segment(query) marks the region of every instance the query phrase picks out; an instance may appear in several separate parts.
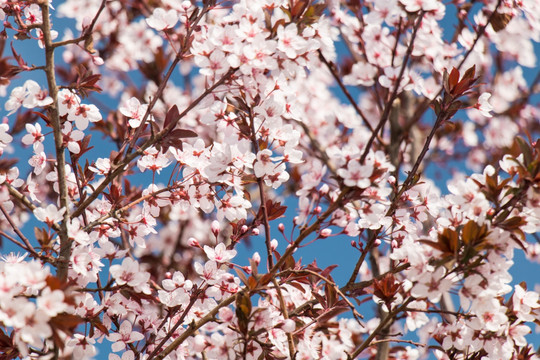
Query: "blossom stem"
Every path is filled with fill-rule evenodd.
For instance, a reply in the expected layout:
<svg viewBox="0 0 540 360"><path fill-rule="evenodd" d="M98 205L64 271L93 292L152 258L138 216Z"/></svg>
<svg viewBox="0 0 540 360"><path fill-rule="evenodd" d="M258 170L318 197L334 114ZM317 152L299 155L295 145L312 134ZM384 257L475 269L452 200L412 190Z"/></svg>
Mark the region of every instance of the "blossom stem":
<svg viewBox="0 0 540 360"><path fill-rule="evenodd" d="M14 231L24 243L26 245L26 249L35 257L39 258L39 255L35 250L28 239L20 230L11 217L8 212L2 204L0 202L0 210L3 214L11 226Z"/></svg>
<svg viewBox="0 0 540 360"><path fill-rule="evenodd" d="M413 30L409 44L404 58L402 64L399 74L390 97L388 101L385 105L381 118L376 128L372 132L371 136L367 143L363 153L360 159L360 163L364 163L373 142L379 132L384 126L390 114L392 107L393 103L397 97L400 84L404 73L413 50L416 37L418 31L422 22L425 13L423 10L418 16L418 18Z"/></svg>
<svg viewBox="0 0 540 360"><path fill-rule="evenodd" d="M330 63L328 61L324 56L320 50L318 50L318 54L320 59L325 65L328 69L334 78L341 90L355 110L357 114L361 117L364 124L367 128L373 132L374 130L372 126L369 122L366 117L356 103L356 102L352 97L348 90L343 83L342 79L340 77L337 73L335 67Z"/></svg>
<svg viewBox="0 0 540 360"><path fill-rule="evenodd" d="M284 299L281 289L278 282L275 277L274 279L273 277L272 281L276 290L280 305L280 309L285 319L289 319L290 318L288 312L285 300ZM289 350L289 355L291 359L295 359L296 355L296 351L294 343L294 340L291 333L288 332L286 333Z"/></svg>
<svg viewBox="0 0 540 360"><path fill-rule="evenodd" d="M274 263L271 245L271 238L269 220L268 214L268 210L266 206L266 196L264 188L263 178L257 176L257 182L259 190L260 200L261 203L260 206L263 216L263 224L265 232L265 242L267 253L267 267L268 269L272 268ZM254 121L252 114L252 110L253 109L249 108L249 119L250 119L252 143L255 153L257 153L260 148L258 139L257 139Z"/></svg>
<svg viewBox="0 0 540 360"><path fill-rule="evenodd" d="M71 242L68 236L68 232L67 225L70 219L69 204L69 198L67 186L65 168L66 164L61 123L58 108L58 88L55 76L54 48L52 40L49 7L49 1L46 0L39 3L42 13L43 22L41 28L43 35L43 41L45 49L45 61L46 59L45 71L48 85L49 95L53 101L48 107L48 111L53 130L54 140L56 152L56 163L60 200L60 207L65 209L59 230L60 246L60 250L58 260L57 276L62 281L66 281L67 279L69 261L71 253Z"/></svg>
<svg viewBox="0 0 540 360"><path fill-rule="evenodd" d="M383 319L381 321L375 330L373 330L363 343L351 354L348 354L347 359L354 359L364 350L369 346L372 345L372 340L380 333L383 328L385 328L390 321L395 318L395 316L401 312L406 308L408 304L414 300L414 298L410 297L398 307L393 310Z"/></svg>
<svg viewBox="0 0 540 360"><path fill-rule="evenodd" d="M224 300L211 310L203 317L197 322L193 321L185 331L160 353L154 357L150 356L147 360L151 360L154 358L157 360L162 360L184 342L188 338L193 335L196 331L207 323L213 321L221 308L231 305L236 299L236 294Z"/></svg>
<svg viewBox="0 0 540 360"><path fill-rule="evenodd" d="M77 44L82 41L87 41L91 35L97 21L99 17L104 9L106 5L107 0L102 0L99 8L91 22L89 26L83 29L82 34L78 38L61 41L52 43L53 48L60 47L71 44Z"/></svg>

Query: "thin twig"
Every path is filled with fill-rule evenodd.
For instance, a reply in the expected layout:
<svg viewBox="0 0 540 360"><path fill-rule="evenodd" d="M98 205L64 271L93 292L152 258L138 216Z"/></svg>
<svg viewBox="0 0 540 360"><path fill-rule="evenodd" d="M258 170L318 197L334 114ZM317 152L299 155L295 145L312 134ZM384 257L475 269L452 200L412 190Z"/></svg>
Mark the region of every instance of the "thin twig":
<svg viewBox="0 0 540 360"><path fill-rule="evenodd" d="M25 244L27 249L33 256L38 257L40 257L39 256L36 250L35 250L26 236L24 236L9 214L8 212L5 208L1 202L0 204L0 210L3 214L11 226L14 231L24 243Z"/></svg>
<svg viewBox="0 0 540 360"><path fill-rule="evenodd" d="M418 16L418 20L414 27L408 47L404 58L402 64L401 68L392 92L390 97L388 101L385 105L381 118L376 128L372 132L371 136L367 143L363 153L360 159L360 163L364 163L366 158L369 153L372 144L374 140L377 136L379 132L384 126L390 114L392 107L393 103L397 97L400 84L402 79L410 57L412 53L416 36L422 22L425 13L423 10Z"/></svg>
<svg viewBox="0 0 540 360"><path fill-rule="evenodd" d="M289 316L286 303L283 296L280 286L275 277L272 280L272 281L276 290L280 304L280 309L282 314L285 319L289 319ZM291 359L292 360L296 359L296 351L294 343L294 340L292 336L292 333L287 332L286 334L288 343L289 351L289 355Z"/></svg>
<svg viewBox="0 0 540 360"><path fill-rule="evenodd" d="M267 269L272 268L274 264L271 243L270 225L269 223L268 210L266 204L266 194L264 188L263 178L257 177L257 182L259 190L260 200L260 210L262 211L263 219L263 225L265 233L265 242L267 253ZM251 139L254 153L257 153L260 148L259 140L257 138L256 134L255 123L252 114L252 110L250 107L248 116L250 121L251 131Z"/></svg>
<svg viewBox="0 0 540 360"><path fill-rule="evenodd" d="M338 75L335 68L329 63L320 50L318 50L319 58L326 66L334 78L336 82L359 116L360 116L364 124L369 130L373 132L374 130L372 126L369 122L366 117L358 106L343 83L342 79Z"/></svg>
<svg viewBox="0 0 540 360"><path fill-rule="evenodd" d="M233 295L228 298L222 301L202 318L198 322L193 321L183 333L170 344L160 353L154 358L157 360L162 360L184 342L188 338L191 336L199 329L207 323L213 321L221 308L231 305L236 299L236 295ZM151 360L152 358L147 359Z"/></svg>
<svg viewBox="0 0 540 360"><path fill-rule="evenodd" d="M67 277L69 261L71 253L71 242L68 236L68 232L67 225L70 219L69 202L69 198L67 186L65 166L66 166L62 129L58 108L58 88L55 76L55 71L54 50L51 33L51 28L49 10L49 1L47 0L39 3L41 9L43 21L41 29L43 34L43 40L45 51L45 61L46 59L45 71L48 85L49 95L53 101L48 108L48 112L53 131L56 154L56 165L58 181L60 201L60 207L64 209L63 219L60 223L60 228L58 232L60 240L60 250L58 260L57 276L61 281L65 281Z"/></svg>
<svg viewBox="0 0 540 360"><path fill-rule="evenodd" d="M348 354L347 359L355 359L363 350L372 345L372 341L379 333L382 329L386 327L389 322L395 318L395 316L405 309L410 302L414 300L411 296L403 303L398 307L391 311L386 317L387 318L382 319L378 326L370 334L364 341L352 354Z"/></svg>

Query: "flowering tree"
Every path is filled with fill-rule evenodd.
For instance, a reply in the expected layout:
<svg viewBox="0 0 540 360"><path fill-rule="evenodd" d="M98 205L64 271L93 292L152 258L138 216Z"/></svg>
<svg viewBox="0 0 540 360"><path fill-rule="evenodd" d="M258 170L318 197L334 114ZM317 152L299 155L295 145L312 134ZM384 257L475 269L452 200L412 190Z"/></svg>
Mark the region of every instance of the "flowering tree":
<svg viewBox="0 0 540 360"><path fill-rule="evenodd" d="M524 252L532 262L540 258L540 175L539 108L533 104L540 75L526 81L523 68L536 66L534 42L540 39L540 3L534 0L454 1L446 5L437 0L356 0L340 1L284 0L196 1L160 0L69 0L64 2L0 0L0 17L5 21L1 39L0 84L7 115L0 127L0 228L4 249L18 249L0 261L0 358L86 359L95 357L115 359L416 359L427 355L442 359L527 359L536 357L525 336L540 319L539 295L531 285L509 276L515 252ZM331 242L357 257L357 262L347 265L318 253L318 258L338 264L350 274L341 282L331 275L337 265L321 269L316 262L304 263L298 254L315 242ZM428 177L430 168L443 167L456 172L445 190ZM237 256L237 247L250 242L263 244L261 253ZM53 26L58 16L76 19L76 29ZM28 162L14 159L24 146L32 149ZM23 56L21 39L34 48L32 58ZM465 165L475 174L464 176Z"/></svg>

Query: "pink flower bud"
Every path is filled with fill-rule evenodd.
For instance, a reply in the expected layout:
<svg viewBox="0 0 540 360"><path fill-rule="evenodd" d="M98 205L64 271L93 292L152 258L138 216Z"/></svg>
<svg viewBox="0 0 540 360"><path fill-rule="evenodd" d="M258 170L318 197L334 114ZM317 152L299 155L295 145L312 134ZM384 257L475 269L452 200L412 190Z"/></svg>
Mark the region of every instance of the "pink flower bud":
<svg viewBox="0 0 540 360"><path fill-rule="evenodd" d="M255 265L259 265L261 260L260 254L257 252L255 252L252 257L252 260L257 264Z"/></svg>
<svg viewBox="0 0 540 360"><path fill-rule="evenodd" d="M213 220L211 224L211 230L215 237L217 237L220 231L220 225L218 221L217 220Z"/></svg>
<svg viewBox="0 0 540 360"><path fill-rule="evenodd" d="M192 4L191 3L191 2L186 0L181 3L181 7L186 11L190 8Z"/></svg>
<svg viewBox="0 0 540 360"><path fill-rule="evenodd" d="M195 238L191 237L188 240L188 245L194 247L199 247L199 248L201 247L199 243Z"/></svg>
<svg viewBox="0 0 540 360"><path fill-rule="evenodd" d="M246 266L244 267L243 268L244 272L248 273L246 274L250 274L252 273L252 269L251 266Z"/></svg>
<svg viewBox="0 0 540 360"><path fill-rule="evenodd" d="M322 208L319 206L318 206L314 209L313 213L314 211L314 214L320 214L322 212Z"/></svg>
<svg viewBox="0 0 540 360"><path fill-rule="evenodd" d="M242 233L244 233L248 231L248 227L247 225L243 225L241 228Z"/></svg>
<svg viewBox="0 0 540 360"><path fill-rule="evenodd" d="M226 322L229 322L233 320L234 316L234 314L231 308L227 307L222 307L224 308L219 309L219 315L220 319Z"/></svg>
<svg viewBox="0 0 540 360"><path fill-rule="evenodd" d="M91 56L92 61L96 66L100 66L104 64L104 59L99 56Z"/></svg>
<svg viewBox="0 0 540 360"><path fill-rule="evenodd" d="M322 195L324 195L328 193L329 192L329 188L328 184L323 184L319 190L319 193Z"/></svg>
<svg viewBox="0 0 540 360"><path fill-rule="evenodd" d="M284 230L285 228L283 223L280 223L278 226L278 228L280 232L284 232Z"/></svg>
<svg viewBox="0 0 540 360"><path fill-rule="evenodd" d="M374 242L374 246L379 246L381 244L381 240L380 239L376 239Z"/></svg>
<svg viewBox="0 0 540 360"><path fill-rule="evenodd" d="M320 237L326 238L327 237L331 235L332 231L332 230L327 228L320 231Z"/></svg>
<svg viewBox="0 0 540 360"><path fill-rule="evenodd" d="M278 245L278 241L276 239L272 239L271 242L271 250L275 250L276 249Z"/></svg>
<svg viewBox="0 0 540 360"><path fill-rule="evenodd" d="M259 235L260 232L258 228L254 228L252 231L252 235L256 236Z"/></svg>
<svg viewBox="0 0 540 360"><path fill-rule="evenodd" d="M351 242L351 246L355 248L357 247L356 241L352 240Z"/></svg>
<svg viewBox="0 0 540 360"><path fill-rule="evenodd" d="M281 327L282 329L282 330L288 333L292 332L296 329L296 325L294 320L290 319L285 319Z"/></svg>

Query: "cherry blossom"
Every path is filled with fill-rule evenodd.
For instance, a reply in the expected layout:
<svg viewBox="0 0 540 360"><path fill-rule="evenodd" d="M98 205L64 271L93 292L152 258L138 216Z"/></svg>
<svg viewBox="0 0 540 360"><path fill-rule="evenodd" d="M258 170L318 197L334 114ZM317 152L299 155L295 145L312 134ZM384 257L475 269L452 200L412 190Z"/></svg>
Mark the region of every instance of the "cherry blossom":
<svg viewBox="0 0 540 360"><path fill-rule="evenodd" d="M132 325L130 321L124 320L120 325L118 333L109 334L108 339L114 342L112 345L112 350L115 352L122 350L127 344L138 341L144 339L144 335L139 332L132 330Z"/></svg>
<svg viewBox="0 0 540 360"><path fill-rule="evenodd" d="M204 247L204 250L208 257L210 261L215 261L219 263L227 262L233 259L236 255L236 250L227 250L224 244L220 242L213 250L211 247L207 246Z"/></svg>
<svg viewBox="0 0 540 360"><path fill-rule="evenodd" d="M166 11L161 8L156 8L150 17L146 19L147 24L151 27L158 31L161 31L173 28L178 21L178 15L176 10L172 9Z"/></svg>
<svg viewBox="0 0 540 360"><path fill-rule="evenodd" d="M119 110L122 114L129 118L129 124L132 128L136 128L140 126L141 121L147 110L148 106L146 105L141 105L138 99L133 97L126 102L126 106L120 107Z"/></svg>
<svg viewBox="0 0 540 360"><path fill-rule="evenodd" d="M46 223L50 226L55 223L61 222L64 212L67 210L63 208L59 210L54 204L50 204L44 208L37 208L34 210L34 214L38 220Z"/></svg>
<svg viewBox="0 0 540 360"><path fill-rule="evenodd" d="M367 188L371 183L370 179L369 179L373 172L373 166L368 164L362 166L359 161L353 161L348 162L347 169L339 169L338 174L344 179L344 183L348 186L356 186L360 188Z"/></svg>
<svg viewBox="0 0 540 360"><path fill-rule="evenodd" d="M489 111L493 110L493 108L488 101L491 96L491 94L487 93L482 93L479 98L478 101L477 105L475 106L482 114L483 115L487 117L492 117L492 116Z"/></svg>
<svg viewBox="0 0 540 360"><path fill-rule="evenodd" d="M23 135L22 142L26 145L31 145L37 142L41 142L44 140L44 136L41 132L41 125L38 123L34 124L26 124L25 127L28 133L24 137Z"/></svg>
<svg viewBox="0 0 540 360"><path fill-rule="evenodd" d="M540 229L540 207L537 81L527 68L536 67L535 47L540 39L539 8L535 1L442 2L433 0L307 1L272 0L123 2L66 0L60 3L12 1L1 2L2 33L12 49L0 62L0 94L6 114L0 125L0 216L3 255L0 260L0 352L11 358L60 358L128 360L157 358L306 359L385 358L494 359L532 358L540 304L536 280L520 271L521 262L539 262L540 246L534 241Z"/></svg>

